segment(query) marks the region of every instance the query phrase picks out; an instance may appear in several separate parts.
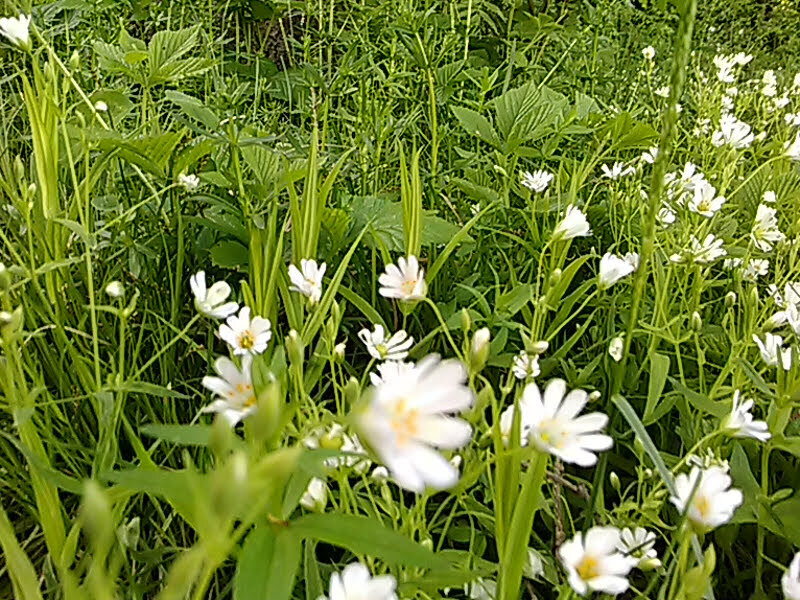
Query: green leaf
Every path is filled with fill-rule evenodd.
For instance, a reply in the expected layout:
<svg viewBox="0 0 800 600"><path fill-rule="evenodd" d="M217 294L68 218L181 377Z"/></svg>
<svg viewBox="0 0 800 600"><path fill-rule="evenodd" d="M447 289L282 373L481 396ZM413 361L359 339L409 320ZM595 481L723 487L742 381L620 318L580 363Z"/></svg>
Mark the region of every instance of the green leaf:
<svg viewBox="0 0 800 600"><path fill-rule="evenodd" d="M492 124L486 117L475 111L464 107L452 107L452 111L463 128L471 135L479 138L494 146L498 146L500 142L499 138Z"/></svg>
<svg viewBox="0 0 800 600"><path fill-rule="evenodd" d="M497 299L495 308L498 314L502 313L508 317L512 317L524 307L529 302L533 300L534 285L530 284L521 284L513 287L511 290L500 295Z"/></svg>
<svg viewBox="0 0 800 600"><path fill-rule="evenodd" d="M189 397L186 395L159 385L142 381L129 381L122 384L117 390L132 393L140 393L163 398L168 398L185 399Z"/></svg>
<svg viewBox="0 0 800 600"><path fill-rule="evenodd" d="M301 556L301 542L288 528L282 528L276 532L266 524L256 527L247 537L238 558L236 573L234 577L233 600L290 600Z"/></svg>
<svg viewBox="0 0 800 600"><path fill-rule="evenodd" d="M705 395L690 389L685 386L678 380L672 377L668 378L674 388L689 401L690 404L702 412L720 418L724 417L730 410L730 404L726 402L714 402Z"/></svg>
<svg viewBox="0 0 800 600"><path fill-rule="evenodd" d="M30 560L19 544L14 533L14 529L10 522L4 509L0 505L0 547L2 547L5 567L14 592L14 598L21 600L42 600L37 574Z"/></svg>
<svg viewBox="0 0 800 600"><path fill-rule="evenodd" d="M166 99L180 106L184 113L188 116L198 121L211 130L216 130L219 125L219 118L197 98L181 92L173 90L168 90L165 94Z"/></svg>
<svg viewBox="0 0 800 600"><path fill-rule="evenodd" d="M440 217L430 214L431 211L426 211L422 218L422 245L435 245L448 243L454 236L458 234L460 227ZM462 242L469 243L475 241L468 235L462 237Z"/></svg>
<svg viewBox="0 0 800 600"><path fill-rule="evenodd" d="M306 600L316 600L324 595L323 586L319 571L318 562L315 553L316 542L312 540L306 540L304 544L304 576L306 591Z"/></svg>
<svg viewBox="0 0 800 600"><path fill-rule="evenodd" d="M643 420L645 424L649 423L657 403L663 391L669 370L670 360L668 356L653 352L650 356L650 376L648 384L648 391Z"/></svg>
<svg viewBox="0 0 800 600"><path fill-rule="evenodd" d="M388 563L436 569L448 569L449 562L399 533L386 527L376 520L360 516L335 513L305 515L291 522L289 528L297 536L306 539L312 539L343 547L354 553L376 557Z"/></svg>
<svg viewBox="0 0 800 600"><path fill-rule="evenodd" d="M146 424L139 429L145 435L166 441L184 445L201 446L208 446L211 440L212 432L212 426L208 425L184 425L162 424Z"/></svg>
<svg viewBox="0 0 800 600"><path fill-rule="evenodd" d="M210 251L211 260L214 264L223 268L235 268L246 267L249 262L249 252L247 248L237 241L229 240L222 240L212 247Z"/></svg>

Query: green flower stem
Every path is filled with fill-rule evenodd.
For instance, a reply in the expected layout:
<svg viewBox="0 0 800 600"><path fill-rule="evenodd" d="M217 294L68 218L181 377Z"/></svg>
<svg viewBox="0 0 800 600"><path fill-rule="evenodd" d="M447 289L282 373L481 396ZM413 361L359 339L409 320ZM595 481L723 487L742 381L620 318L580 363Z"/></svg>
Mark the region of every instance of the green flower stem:
<svg viewBox="0 0 800 600"><path fill-rule="evenodd" d="M504 544L504 550L501 559L497 600L515 600L519 597L521 586L523 568L527 559L527 548L536 512L542 496L542 490L549 458L548 454L536 451L524 477L521 492L516 500L507 539Z"/></svg>

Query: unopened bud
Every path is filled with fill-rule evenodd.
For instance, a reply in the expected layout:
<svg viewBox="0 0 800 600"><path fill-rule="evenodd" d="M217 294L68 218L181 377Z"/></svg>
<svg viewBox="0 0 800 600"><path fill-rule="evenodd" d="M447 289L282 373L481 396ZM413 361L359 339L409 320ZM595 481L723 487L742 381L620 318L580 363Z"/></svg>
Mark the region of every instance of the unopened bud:
<svg viewBox="0 0 800 600"><path fill-rule="evenodd" d="M541 340L531 344L530 351L535 354L540 355L547 351L549 347L549 343L545 340Z"/></svg>
<svg viewBox="0 0 800 600"><path fill-rule="evenodd" d="M285 345L289 359L291 364L301 364L303 360L303 356L304 352L303 343L297 331L292 329L286 337L285 341Z"/></svg>
<svg viewBox="0 0 800 600"><path fill-rule="evenodd" d="M351 376L344 388L344 397L346 405L350 407L354 406L358 402L360 395L360 385L357 379Z"/></svg>
<svg viewBox="0 0 800 600"><path fill-rule="evenodd" d="M10 286L11 282L11 278L9 273L7 269L4 264L0 261L0 290L6 291Z"/></svg>
<svg viewBox="0 0 800 600"><path fill-rule="evenodd" d="M490 341L491 335L489 329L484 327L478 330L472 337L469 356L470 365L475 373L479 372L485 365L489 355L490 347Z"/></svg>
<svg viewBox="0 0 800 600"><path fill-rule="evenodd" d="M650 571L660 569L663 563L657 558L645 558L639 562L638 567L641 571Z"/></svg>
<svg viewBox="0 0 800 600"><path fill-rule="evenodd" d="M649 479L653 477L653 473L652 469L648 467L644 469L643 474L645 479Z"/></svg>
<svg viewBox="0 0 800 600"><path fill-rule="evenodd" d="M31 199L35 197L37 191L37 187L36 183L31 182L33 183L30 183L27 189L27 195L28 199Z"/></svg>
<svg viewBox="0 0 800 600"><path fill-rule="evenodd" d="M15 176L17 180L21 182L24 181L25 175L25 169L22 160L18 154L14 159L13 166Z"/></svg>
<svg viewBox="0 0 800 600"><path fill-rule="evenodd" d="M588 396L588 402L595 402L601 398L601 392L597 390L593 390Z"/></svg>
<svg viewBox="0 0 800 600"><path fill-rule="evenodd" d="M702 328L702 319L700 315L697 311L694 311L691 316L691 326L694 331L700 331Z"/></svg>
<svg viewBox="0 0 800 600"><path fill-rule="evenodd" d="M110 282L105 289L106 294L113 298L117 299L123 297L125 292L123 284L119 281L114 281Z"/></svg>
<svg viewBox="0 0 800 600"><path fill-rule="evenodd" d="M462 331L467 332L471 329L472 320L469 313L468 309L463 308L461 312L461 323Z"/></svg>
<svg viewBox="0 0 800 600"><path fill-rule="evenodd" d="M619 493L621 489L621 485L620 480L616 472L612 471L609 476L609 479L613 489Z"/></svg>
<svg viewBox="0 0 800 600"><path fill-rule="evenodd" d="M549 279L549 285L552 287L556 286L559 283L562 276L562 269L556 269L551 272Z"/></svg>
<svg viewBox="0 0 800 600"><path fill-rule="evenodd" d="M737 300L737 295L734 291L730 291L726 294L725 299L725 303L728 308L732 307L736 304Z"/></svg>
<svg viewBox="0 0 800 600"><path fill-rule="evenodd" d="M432 550L433 548L433 542L431 538L430 537L426 537L420 541L420 545L426 549L428 550Z"/></svg>
<svg viewBox="0 0 800 600"><path fill-rule="evenodd" d="M300 504L305 508L314 512L323 512L327 504L328 496L328 492L326 482L318 478L312 478L306 491L300 499Z"/></svg>
<svg viewBox="0 0 800 600"><path fill-rule="evenodd" d="M81 62L80 56L77 50L74 50L70 56L69 61L70 68L74 71L79 70Z"/></svg>
<svg viewBox="0 0 800 600"><path fill-rule="evenodd" d="M107 103L101 100L98 100L94 105L95 110L99 112L107 112L108 108L108 107Z"/></svg>
<svg viewBox="0 0 800 600"><path fill-rule="evenodd" d="M375 481L381 482L385 481L389 478L389 474L387 469L382 466L378 466L372 471L371 476Z"/></svg>
<svg viewBox="0 0 800 600"><path fill-rule="evenodd" d="M346 345L346 342L342 342L335 345L333 351L333 357L335 362L340 363L344 362Z"/></svg>

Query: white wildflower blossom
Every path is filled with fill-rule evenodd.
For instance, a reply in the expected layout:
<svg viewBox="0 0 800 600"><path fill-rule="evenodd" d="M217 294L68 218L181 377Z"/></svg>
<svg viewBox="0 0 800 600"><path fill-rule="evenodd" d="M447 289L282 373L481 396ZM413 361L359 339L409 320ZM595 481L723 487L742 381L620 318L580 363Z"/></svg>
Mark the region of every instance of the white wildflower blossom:
<svg viewBox="0 0 800 600"><path fill-rule="evenodd" d="M392 575L385 575L372 577L367 567L357 562L347 565L341 573L334 573L331 577L330 582L329 595L319 600L397 600L396 587L396 580Z"/></svg>
<svg viewBox="0 0 800 600"><path fill-rule="evenodd" d="M740 390L736 390L733 395L731 412L723 421L721 427L728 435L738 438L752 438L762 442L768 440L771 436L766 422L754 420L751 411L754 405L754 401L750 399L740 403Z"/></svg>
<svg viewBox="0 0 800 600"><path fill-rule="evenodd" d="M645 59L649 61L652 61L655 57L656 52L653 46L648 46L644 48L643 47L642 53Z"/></svg>
<svg viewBox="0 0 800 600"><path fill-rule="evenodd" d="M604 177L614 180L635 173L635 169L631 166L629 166L622 162L614 162L611 167L605 164L600 167Z"/></svg>
<svg viewBox="0 0 800 600"><path fill-rule="evenodd" d="M569 585L580 595L585 595L591 592L600 592L616 596L626 591L630 585L627 576L632 568L638 564L637 560L624 554L617 549L620 544L620 531L612 527L592 527L585 534L578 532L574 538L561 545L557 552L558 558L567 571Z"/></svg>
<svg viewBox="0 0 800 600"><path fill-rule="evenodd" d="M512 372L517 379L524 380L533 378L539 375L540 371L538 360L538 356L530 354L523 349L519 354L515 355L512 362Z"/></svg>
<svg viewBox="0 0 800 600"><path fill-rule="evenodd" d="M553 174L544 170L537 170L533 172L524 171L521 176L521 184L532 191L538 193L544 192L549 186L554 176Z"/></svg>
<svg viewBox="0 0 800 600"><path fill-rule="evenodd" d="M413 338L409 336L404 330L400 330L390 336L387 335L382 325L376 323L373 330L363 329L357 335L365 345L370 355L377 360L382 360L397 361L402 360L408 355L408 351L413 344Z"/></svg>
<svg viewBox="0 0 800 600"><path fill-rule="evenodd" d="M290 264L288 268L289 277L292 285L288 288L307 297L313 305L320 301L322 294L322 280L327 268L325 263L318 265L316 261L312 259L301 259L301 265L299 270L294 264Z"/></svg>
<svg viewBox="0 0 800 600"><path fill-rule="evenodd" d="M233 354L238 355L250 354L254 355L263 353L267 349L268 343L272 337L271 324L269 320L259 316L250 319L250 308L245 306L240 309L238 316L232 315L228 317L225 324L219 326L219 337L232 348Z"/></svg>
<svg viewBox="0 0 800 600"><path fill-rule="evenodd" d="M719 211L726 201L725 197L716 195L716 188L706 181L702 181L695 186L687 205L690 210L708 218L713 217L716 212Z"/></svg>
<svg viewBox="0 0 800 600"><path fill-rule="evenodd" d="M618 552L637 560L637 565L641 565L646 561L653 561L658 555L655 546L656 537L654 533L642 527L637 527L633 529L625 528L620 531L620 538L617 548Z"/></svg>
<svg viewBox="0 0 800 600"><path fill-rule="evenodd" d="M562 220L553 231L552 238L555 241L572 239L576 237L583 237L591 235L591 229L584 213L578 208L572 205L568 205Z"/></svg>
<svg viewBox="0 0 800 600"><path fill-rule="evenodd" d="M753 142L755 137L749 125L730 114L723 114L720 120L719 129L713 133L711 141L714 146L718 146L728 145L736 149L743 149L749 147Z"/></svg>
<svg viewBox="0 0 800 600"><path fill-rule="evenodd" d="M676 494L669 499L681 512L686 514L690 522L697 528L701 530L710 530L726 523L732 518L735 511L742 503L744 497L739 489L731 489L732 480L725 470L719 467L712 467L705 469L693 467L688 475L684 473L679 474L675 480Z"/></svg>
<svg viewBox="0 0 800 600"><path fill-rule="evenodd" d="M782 589L785 600L800 600L800 551L794 555L794 556L788 568L784 573L781 579Z"/></svg>
<svg viewBox="0 0 800 600"><path fill-rule="evenodd" d="M236 312L239 308L237 302L226 302L231 293L231 289L227 282L221 281L216 282L209 288L206 287L206 276L204 271L199 271L190 278L190 286L194 296L195 307L200 313L213 318L225 318Z"/></svg>
<svg viewBox="0 0 800 600"><path fill-rule="evenodd" d="M203 412L211 412L218 413L232 426L253 413L257 408L257 399L251 376L252 356L248 354L242 357L241 368L237 367L228 357L219 357L214 364L214 369L218 376L207 376L203 378L202 385L215 394L218 398L203 409Z"/></svg>
<svg viewBox="0 0 800 600"><path fill-rule="evenodd" d="M379 282L381 286L379 291L382 296L408 302L423 300L427 293L427 285L424 278L424 270L420 266L416 256L411 255L407 257L400 257L396 265L392 264L386 265L384 273L380 275Z"/></svg>
<svg viewBox="0 0 800 600"><path fill-rule="evenodd" d="M11 43L21 49L30 51L32 47L32 43L30 37L30 28L31 16L22 13L17 17L8 17L0 18L0 34L4 37Z"/></svg>
<svg viewBox="0 0 800 600"><path fill-rule="evenodd" d="M619 336L615 336L610 342L608 348L608 352L609 354L615 362L620 362L622 359L624 347L624 342L623 337Z"/></svg>
<svg viewBox="0 0 800 600"><path fill-rule="evenodd" d="M614 254L610 253L606 253L600 260L598 276L598 287L602 290L608 289L620 280L634 272L635 268L633 264Z"/></svg>

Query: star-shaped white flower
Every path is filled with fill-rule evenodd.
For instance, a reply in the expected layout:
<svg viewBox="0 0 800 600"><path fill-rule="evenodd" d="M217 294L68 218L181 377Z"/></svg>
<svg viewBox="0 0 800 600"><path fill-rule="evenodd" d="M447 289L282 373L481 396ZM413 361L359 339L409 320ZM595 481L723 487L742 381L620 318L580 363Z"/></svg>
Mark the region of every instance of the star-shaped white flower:
<svg viewBox="0 0 800 600"><path fill-rule="evenodd" d="M288 270L290 280L292 284L289 289L297 292L307 297L313 305L320 301L322 294L322 280L326 271L327 265L323 263L318 266L316 261L312 259L301 259L301 266L299 270L295 265L289 265Z"/></svg>
<svg viewBox="0 0 800 600"><path fill-rule="evenodd" d="M219 325L219 337L230 346L235 355L260 354L265 351L272 336L270 320L257 316L250 319L250 308L246 306L240 309L238 316L234 315L228 317L225 324Z"/></svg>
<svg viewBox="0 0 800 600"><path fill-rule="evenodd" d="M411 255L406 258L400 257L396 265L392 264L386 265L385 272L381 274L378 281L381 286L379 291L382 296L409 302L419 301L425 298L427 291L427 285L424 278L424 270L420 266L418 260L415 256Z"/></svg>
<svg viewBox="0 0 800 600"><path fill-rule="evenodd" d="M736 390L733 397L733 404L731 412L723 421L721 427L724 431L733 437L740 438L753 438L763 442L767 441L771 436L766 422L762 421L755 421L751 412L755 402L751 399L745 401L740 404L740 390Z"/></svg>
<svg viewBox="0 0 800 600"><path fill-rule="evenodd" d="M404 330L400 330L392 335L388 337L382 325L375 324L373 332L365 328L358 333L358 336L366 346L369 353L372 357L378 360L400 361L407 357L408 351L413 344L413 338L409 336Z"/></svg>
<svg viewBox="0 0 800 600"><path fill-rule="evenodd" d="M351 563L345 567L341 573L335 573L331 576L330 583L329 596L321 600L397 600L396 589L396 581L394 577L387 575L372 577L367 567L360 563Z"/></svg>
<svg viewBox="0 0 800 600"><path fill-rule="evenodd" d="M242 365L240 370L228 357L219 357L214 364L214 369L219 377L207 376L203 378L202 385L215 394L218 398L203 409L203 412L210 412L219 413L232 427L257 410L257 399L251 377L252 356L248 354L242 357Z"/></svg>
<svg viewBox="0 0 800 600"><path fill-rule="evenodd" d="M631 261L626 261L625 259L611 253L606 253L600 260L598 275L598 285L599 289L604 290L609 288L621 279L633 273L635 268Z"/></svg>
<svg viewBox="0 0 800 600"><path fill-rule="evenodd" d="M472 431L468 422L450 415L468 410L473 402L473 394L466 385L467 371L460 362L452 360L442 361L435 355L429 355L399 377L384 379L368 391L366 404L356 415L356 422L362 439L388 468L392 476L401 487L420 493L428 487L435 489L448 489L458 482L458 470L434 448L459 449L470 440Z"/></svg>
<svg viewBox="0 0 800 600"><path fill-rule="evenodd" d="M559 560L567 571L568 581L573 590L582 596L592 591L615 595L625 592L629 588L628 574L638 561L621 553L617 548L620 542L620 531L613 527L591 527L584 536L580 531L573 539L566 542L559 547L557 552Z"/></svg>
<svg viewBox="0 0 800 600"><path fill-rule="evenodd" d="M753 225L751 231L750 237L756 247L763 252L768 252L772 250L774 245L784 240L785 236L779 229L776 213L776 209L763 204L759 204Z"/></svg>
<svg viewBox="0 0 800 600"><path fill-rule="evenodd" d="M538 356L530 354L524 350L514 356L512 362L512 372L517 379L524 380L538 376L540 372L540 368L538 362Z"/></svg>
<svg viewBox="0 0 800 600"><path fill-rule="evenodd" d="M190 278L190 286L195 298L195 307L201 313L209 317L221 319L229 316L238 310L238 304L235 302L226 302L231 293L231 287L224 281L215 282L210 288L206 288L206 276L204 271L199 271Z"/></svg>
<svg viewBox="0 0 800 600"><path fill-rule="evenodd" d="M726 523L731 519L735 511L741 504L743 500L742 492L737 489L731 489L732 479L723 468L715 467L704 469L693 467L688 475L684 473L679 474L675 479L676 495L669 499L682 513L686 513L689 520L696 528L703 530L710 530Z"/></svg>
<svg viewBox="0 0 800 600"><path fill-rule="evenodd" d="M27 15L21 13L18 17L8 17L0 18L0 34L20 49L30 51L32 46L29 29L30 28L31 16Z"/></svg>
<svg viewBox="0 0 800 600"><path fill-rule="evenodd" d="M524 171L521 176L521 184L532 191L538 193L544 192L548 187L554 176L552 173L544 170L537 170L533 172Z"/></svg>
<svg viewBox="0 0 800 600"><path fill-rule="evenodd" d="M651 562L658 557L655 546L656 537L654 533L641 527L636 527L635 529L625 528L620 531L620 539L616 549L623 554L632 558L636 559L638 566L647 561Z"/></svg>
<svg viewBox="0 0 800 600"><path fill-rule="evenodd" d="M708 218L712 217L719 211L726 201L725 197L716 195L716 188L706 181L703 181L694 188L688 203L688 208L694 212Z"/></svg>
<svg viewBox="0 0 800 600"><path fill-rule="evenodd" d="M552 238L555 241L572 239L576 237L585 237L591 235L591 229L584 213L578 208L572 205L568 205L563 218L553 231Z"/></svg>

